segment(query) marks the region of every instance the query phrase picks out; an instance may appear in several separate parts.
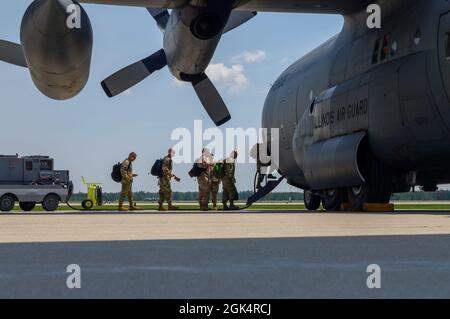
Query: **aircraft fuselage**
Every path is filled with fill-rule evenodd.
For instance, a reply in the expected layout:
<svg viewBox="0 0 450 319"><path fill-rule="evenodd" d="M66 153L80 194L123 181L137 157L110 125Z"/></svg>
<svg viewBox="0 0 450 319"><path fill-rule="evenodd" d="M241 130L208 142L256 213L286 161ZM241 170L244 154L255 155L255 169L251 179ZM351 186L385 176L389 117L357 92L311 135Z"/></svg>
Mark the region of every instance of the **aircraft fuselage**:
<svg viewBox="0 0 450 319"><path fill-rule="evenodd" d="M431 190L435 185L450 183L450 4L445 0L430 1L424 0L391 2L382 0L377 2L383 10L382 29L368 29L366 22L368 14L364 11L346 16L342 32L295 63L285 71L273 85L265 102L262 124L264 128L280 128L280 153L278 166L281 173L287 177L289 183L304 189L318 191L357 186L366 182L363 168L365 159L361 152L369 152L392 172L392 191L408 191L412 186L420 185Z"/></svg>

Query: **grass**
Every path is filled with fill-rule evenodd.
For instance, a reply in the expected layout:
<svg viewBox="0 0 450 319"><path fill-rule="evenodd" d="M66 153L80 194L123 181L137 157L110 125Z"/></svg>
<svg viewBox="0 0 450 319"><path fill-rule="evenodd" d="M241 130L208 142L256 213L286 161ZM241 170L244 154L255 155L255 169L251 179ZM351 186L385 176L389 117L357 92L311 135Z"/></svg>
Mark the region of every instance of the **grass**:
<svg viewBox="0 0 450 319"><path fill-rule="evenodd" d="M422 210L426 211L441 210L450 210L450 203L425 203L395 203L395 210ZM263 203L265 202L255 204L246 210L250 211L255 210L305 210L304 204L300 203ZM184 203L178 206L180 210L194 211L198 211L198 205L195 203ZM106 205L102 207L95 207L90 211L116 211L118 207L114 204ZM157 210L158 206L157 204L140 204L139 207L144 210ZM72 210L64 204L61 204L58 211L68 211ZM33 212L42 212L43 210L41 206L37 205ZM72 205L75 209L82 210L81 205ZM14 211L17 212L22 211L17 205ZM245 203L238 203L238 206L245 207ZM219 209L221 209L223 205L219 205Z"/></svg>

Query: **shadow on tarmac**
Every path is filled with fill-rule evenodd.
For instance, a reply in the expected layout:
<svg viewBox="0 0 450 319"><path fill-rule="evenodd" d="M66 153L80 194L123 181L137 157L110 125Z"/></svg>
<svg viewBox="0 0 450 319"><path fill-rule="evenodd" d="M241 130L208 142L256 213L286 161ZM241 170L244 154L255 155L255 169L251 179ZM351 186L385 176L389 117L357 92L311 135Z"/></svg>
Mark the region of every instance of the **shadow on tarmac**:
<svg viewBox="0 0 450 319"><path fill-rule="evenodd" d="M440 216L443 215L450 215L450 210L431 210L427 211L417 210L401 210L393 212L369 212L339 211L335 212L323 211L289 210L250 210L228 211L217 211L213 210L206 212L193 209L191 210L184 210L161 212L154 210L146 210L130 212L106 211L97 211L93 210L89 211L76 211L48 212L18 212L0 213L0 216L36 216L43 215L47 216L52 215L122 215L178 215L183 214L206 215L212 215L217 214L226 215L245 214L249 215L264 214L278 214L276 213L285 214L329 214L338 215L342 214L351 215L359 215L363 214L368 215L432 215Z"/></svg>
<svg viewBox="0 0 450 319"><path fill-rule="evenodd" d="M0 244L0 298L92 298L313 298L450 298L450 235L421 236L392 236L244 239L167 240L44 243ZM81 268L81 289L68 289L65 282L70 274L65 271L70 264L78 264ZM369 289L365 283L368 277L367 268L371 263L381 266L381 289Z"/></svg>

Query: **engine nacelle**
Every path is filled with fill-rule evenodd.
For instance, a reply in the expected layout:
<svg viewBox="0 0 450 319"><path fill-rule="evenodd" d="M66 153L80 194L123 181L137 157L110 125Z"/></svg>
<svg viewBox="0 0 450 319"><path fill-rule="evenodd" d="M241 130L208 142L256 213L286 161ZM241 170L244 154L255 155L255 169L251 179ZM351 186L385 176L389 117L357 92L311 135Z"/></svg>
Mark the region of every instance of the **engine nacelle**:
<svg viewBox="0 0 450 319"><path fill-rule="evenodd" d="M194 76L203 73L208 66L212 58L223 33L224 28L229 18L231 11L231 1L209 1L203 6L194 6L190 5L173 11L165 31L164 40L164 49L170 71L176 77L181 80L189 80L189 76Z"/></svg>
<svg viewBox="0 0 450 319"><path fill-rule="evenodd" d="M58 100L63 100L71 98L78 94L85 86L89 78L93 41L93 33L89 18L84 10L75 0L35 0L28 8L24 15L21 26L21 41L31 76L37 88L47 97ZM79 19L79 24L72 25L73 19Z"/></svg>

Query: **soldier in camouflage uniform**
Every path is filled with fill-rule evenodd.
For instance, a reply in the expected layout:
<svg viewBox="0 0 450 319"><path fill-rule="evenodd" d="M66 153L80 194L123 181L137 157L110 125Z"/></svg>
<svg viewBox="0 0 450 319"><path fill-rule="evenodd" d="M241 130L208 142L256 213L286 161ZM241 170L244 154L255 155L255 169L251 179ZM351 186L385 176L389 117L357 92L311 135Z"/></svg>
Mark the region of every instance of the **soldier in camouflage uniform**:
<svg viewBox="0 0 450 319"><path fill-rule="evenodd" d="M222 180L223 186L223 196L222 200L223 204L223 210L236 210L240 208L234 204L235 197L237 194L237 190L235 185L236 181L235 176L235 162L238 156L237 151L233 151L230 156L226 159L224 171L224 176ZM230 202L230 206L227 205L228 202Z"/></svg>
<svg viewBox="0 0 450 319"><path fill-rule="evenodd" d="M213 204L213 209L217 211L217 206L219 187L220 187L221 179L219 175L220 172L216 171L216 167L214 164L212 171L211 170L210 190L210 197ZM220 164L222 163L217 163Z"/></svg>
<svg viewBox="0 0 450 319"><path fill-rule="evenodd" d="M199 199L200 209L203 211L207 211L209 202L211 182L211 175L213 164L213 160L209 150L203 148L202 155L196 162L203 171L201 175L197 179L199 190Z"/></svg>
<svg viewBox="0 0 450 319"><path fill-rule="evenodd" d="M173 165L172 159L175 155L175 151L173 149L169 149L168 154L162 161L162 175L159 179L159 198L160 196L159 205L159 211L167 211L163 206L164 202L168 202L168 210L175 210L178 208L172 205L172 196L171 181L172 177L178 182L181 180L172 173Z"/></svg>
<svg viewBox="0 0 450 319"><path fill-rule="evenodd" d="M129 201L129 210L132 211L138 208L134 206L132 188L133 178L137 176L133 174L132 162L136 161L137 155L133 152L129 154L127 159L123 161L121 165L121 169L122 181L121 180L122 187L119 200L119 204L118 211L128 211L127 209L123 208L123 204L126 196Z"/></svg>

